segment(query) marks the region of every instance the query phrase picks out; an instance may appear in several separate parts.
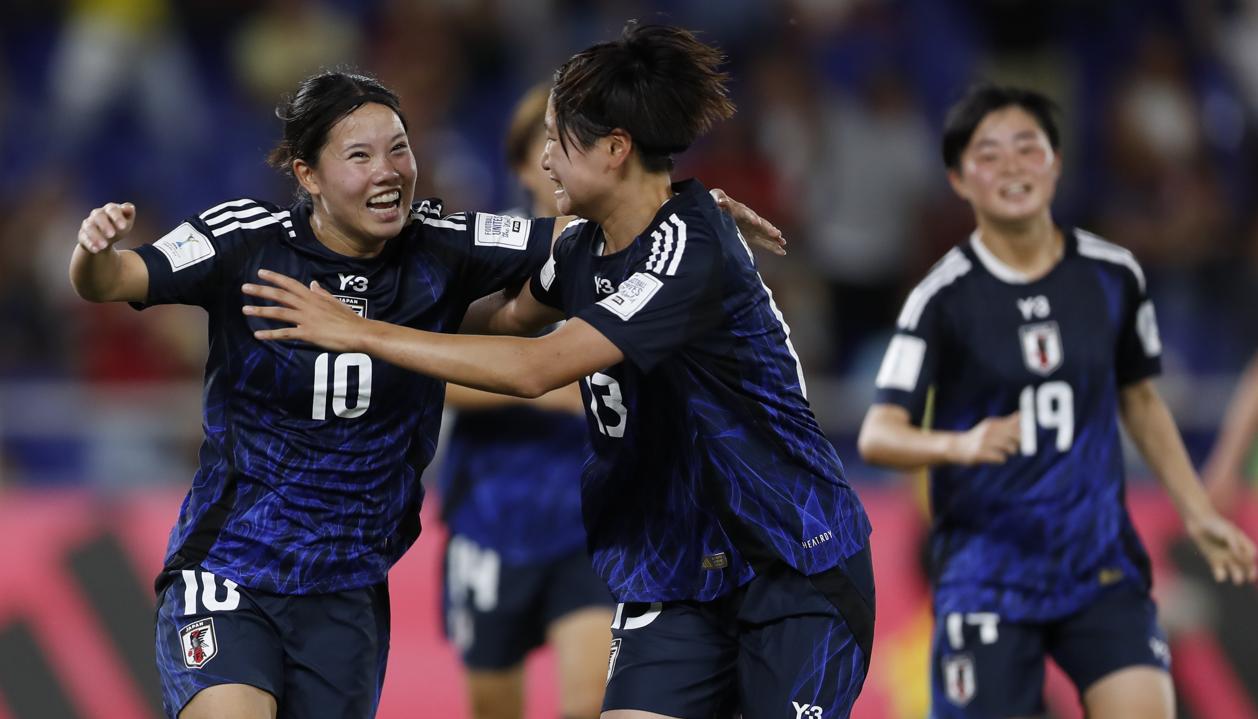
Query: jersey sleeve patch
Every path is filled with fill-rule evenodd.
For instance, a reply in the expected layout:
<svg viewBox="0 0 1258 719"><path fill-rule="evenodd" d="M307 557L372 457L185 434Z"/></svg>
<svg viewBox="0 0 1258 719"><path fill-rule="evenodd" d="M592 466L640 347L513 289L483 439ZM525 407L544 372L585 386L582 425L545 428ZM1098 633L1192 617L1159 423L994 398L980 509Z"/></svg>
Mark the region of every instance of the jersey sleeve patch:
<svg viewBox="0 0 1258 719"><path fill-rule="evenodd" d="M540 281L544 290L550 291L556 277L556 264L553 254L547 261L540 271Z"/></svg>
<svg viewBox="0 0 1258 719"><path fill-rule="evenodd" d="M212 258L216 252L214 246L205 235L201 233L188 222L184 222L152 245L166 257L173 271L177 272Z"/></svg>
<svg viewBox="0 0 1258 719"><path fill-rule="evenodd" d="M1146 300L1140 306L1136 315L1136 330L1146 357L1158 357L1163 350L1152 300Z"/></svg>
<svg viewBox="0 0 1258 719"><path fill-rule="evenodd" d="M876 378L876 388L881 389L896 389L911 392L915 390L923 364L927 342L921 338L903 334L897 334L891 340Z"/></svg>
<svg viewBox="0 0 1258 719"><path fill-rule="evenodd" d="M474 244L480 246L490 246L522 251L527 249L532 220L509 216L483 213L477 213L476 218Z"/></svg>
<svg viewBox="0 0 1258 719"><path fill-rule="evenodd" d="M655 276L639 271L620 284L617 292L596 303L624 320L628 320L645 307L650 300L663 286L663 282Z"/></svg>

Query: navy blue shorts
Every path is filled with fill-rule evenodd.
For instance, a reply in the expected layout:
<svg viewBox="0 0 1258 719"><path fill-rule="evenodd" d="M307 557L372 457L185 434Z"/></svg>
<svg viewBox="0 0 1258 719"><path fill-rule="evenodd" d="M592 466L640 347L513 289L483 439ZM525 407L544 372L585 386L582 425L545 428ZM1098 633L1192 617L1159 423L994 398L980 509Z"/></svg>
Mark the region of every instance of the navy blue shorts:
<svg viewBox="0 0 1258 719"><path fill-rule="evenodd" d="M771 565L733 593L709 602L626 603L617 607L603 710L637 709L675 717L716 717L740 714L745 719L841 719L849 715L867 674L872 644L874 609L873 577L868 548L847 561L846 566L808 577L782 564Z"/></svg>
<svg viewBox="0 0 1258 719"><path fill-rule="evenodd" d="M548 627L556 620L572 612L589 607L613 608L614 602L605 583L594 571L584 549L536 564L515 565L503 564L498 553L459 535L452 535L448 541L445 559L443 600L446 635L460 653L466 667L484 670L503 670L519 664L531 650L544 644Z"/></svg>
<svg viewBox="0 0 1258 719"><path fill-rule="evenodd" d="M378 704L389 646L390 616L387 582L360 589L317 595L281 595L245 588L200 569L171 571L158 581L165 585L159 594L156 621L156 653L166 714L173 719L200 690L216 685L238 683L258 687L276 697L279 718L320 717L373 718Z"/></svg>
<svg viewBox="0 0 1258 719"><path fill-rule="evenodd" d="M1170 656L1167 641L1156 620L1156 607L1147 594L1125 583L1107 590L1095 601L1075 614L1053 621L1038 623L1002 622L996 613L953 613L936 617L932 673L932 719L958 719L1041 715L1046 711L1043 696L1046 656L1051 656L1069 677L1081 695L1096 681L1115 671L1134 666L1150 666L1169 671Z"/></svg>

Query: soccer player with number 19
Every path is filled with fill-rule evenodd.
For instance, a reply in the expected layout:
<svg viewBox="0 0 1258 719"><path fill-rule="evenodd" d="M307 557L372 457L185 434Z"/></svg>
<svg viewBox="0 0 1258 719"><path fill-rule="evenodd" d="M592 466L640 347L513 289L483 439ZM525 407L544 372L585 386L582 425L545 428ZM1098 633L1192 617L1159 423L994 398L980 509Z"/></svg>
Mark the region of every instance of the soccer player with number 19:
<svg viewBox="0 0 1258 719"><path fill-rule="evenodd" d="M1130 252L1087 232L1055 226L1049 210L1061 166L1052 101L1033 91L982 85L951 110L942 147L950 183L972 207L979 227L966 242L947 253L908 297L876 381L879 396L861 428L860 451L871 462L902 467L933 466L931 498L934 517L932 545L935 616L932 717L1029 717L1043 714L1044 656L1052 656L1074 682L1091 719L1173 717L1174 707L1167 642L1156 622L1147 558L1125 508L1118 416L1183 515L1189 534L1221 580L1254 581L1254 544L1215 511L1199 485L1175 426L1151 379L1159 371L1161 346L1143 272ZM934 391L932 428L923 428L930 389Z"/></svg>
<svg viewBox="0 0 1258 719"><path fill-rule="evenodd" d="M340 351L361 351L410 369L486 390L532 397L580 378L596 456L582 478L582 509L595 565L618 600L603 716L607 718L743 716L747 719L847 717L864 680L871 652L874 597L866 515L807 404L805 383L783 322L742 238L698 181L671 183L671 158L732 111L719 70L720 54L682 29L631 25L622 38L581 51L558 70L547 114L543 164L555 182L559 210L586 218L565 228L547 264L518 296L491 310L490 328L515 334L570 316L561 328L541 338L446 336L364 321L326 295L280 275L262 275L272 284L246 286L245 292L277 304L245 307L245 313L294 325L258 333L263 339L301 339Z"/></svg>

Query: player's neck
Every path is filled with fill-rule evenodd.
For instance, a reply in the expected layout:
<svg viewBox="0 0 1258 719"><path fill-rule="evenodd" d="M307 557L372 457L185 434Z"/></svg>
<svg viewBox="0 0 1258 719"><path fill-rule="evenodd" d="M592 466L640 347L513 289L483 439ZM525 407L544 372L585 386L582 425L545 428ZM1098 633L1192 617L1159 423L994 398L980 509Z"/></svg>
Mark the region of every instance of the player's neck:
<svg viewBox="0 0 1258 719"><path fill-rule="evenodd" d="M383 243L375 240L363 240L352 237L346 233L322 213L313 210L310 215L310 226L315 237L319 242L330 250L340 255L355 258L368 258L377 256L383 249Z"/></svg>
<svg viewBox="0 0 1258 719"><path fill-rule="evenodd" d="M672 184L668 173L651 173L641 172L626 180L612 195L615 199L606 216L598 221L605 238L604 254L612 254L626 248L633 243L636 237L647 229L662 205L672 196Z"/></svg>
<svg viewBox="0 0 1258 719"><path fill-rule="evenodd" d="M1010 268L1031 279L1037 279L1048 273L1062 257L1064 250L1064 240L1048 213L1029 221L1017 223L1001 223L979 219L979 238L983 245L999 260Z"/></svg>

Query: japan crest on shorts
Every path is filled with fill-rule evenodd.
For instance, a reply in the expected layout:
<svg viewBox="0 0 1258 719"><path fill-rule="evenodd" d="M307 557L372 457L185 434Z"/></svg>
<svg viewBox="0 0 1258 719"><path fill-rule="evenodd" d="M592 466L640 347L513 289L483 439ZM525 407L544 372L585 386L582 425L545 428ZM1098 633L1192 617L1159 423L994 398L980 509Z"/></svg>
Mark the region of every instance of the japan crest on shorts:
<svg viewBox="0 0 1258 719"><path fill-rule="evenodd" d="M1056 322L1044 322L1021 326L1019 330L1025 365L1032 371L1046 377L1062 365L1063 349L1060 333Z"/></svg>
<svg viewBox="0 0 1258 719"><path fill-rule="evenodd" d="M945 656L942 661L942 670L945 693L950 702L958 706L965 706L973 699L976 689L976 681L972 654L967 654Z"/></svg>
<svg viewBox="0 0 1258 719"><path fill-rule="evenodd" d="M187 667L195 669L203 666L217 654L217 644L212 617L188 624L180 630L180 636L184 662Z"/></svg>

